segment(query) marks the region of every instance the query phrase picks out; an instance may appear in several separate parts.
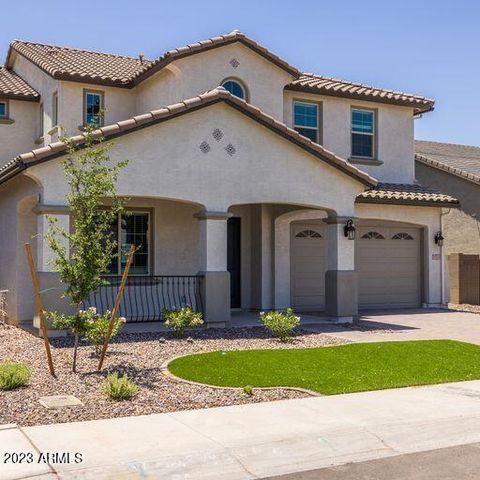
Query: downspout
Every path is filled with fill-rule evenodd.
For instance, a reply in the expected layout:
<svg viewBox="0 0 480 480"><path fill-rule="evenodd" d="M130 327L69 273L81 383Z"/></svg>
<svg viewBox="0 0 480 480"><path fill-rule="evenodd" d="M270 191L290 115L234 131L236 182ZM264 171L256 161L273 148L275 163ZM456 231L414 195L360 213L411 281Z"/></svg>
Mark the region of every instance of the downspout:
<svg viewBox="0 0 480 480"><path fill-rule="evenodd" d="M441 270L440 275L441 273L441 305L443 306L445 303L445 267L444 248L443 244L440 248L440 252ZM443 232L443 216L450 214L451 208L447 209L442 209L440 216L440 231Z"/></svg>

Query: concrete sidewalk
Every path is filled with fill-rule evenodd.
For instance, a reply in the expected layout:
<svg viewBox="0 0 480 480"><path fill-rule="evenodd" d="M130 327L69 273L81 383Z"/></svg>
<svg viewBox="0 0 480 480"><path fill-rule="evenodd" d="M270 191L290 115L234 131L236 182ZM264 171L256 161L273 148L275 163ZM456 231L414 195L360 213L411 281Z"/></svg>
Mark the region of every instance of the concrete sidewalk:
<svg viewBox="0 0 480 480"><path fill-rule="evenodd" d="M30 452L35 460L31 463L0 463L0 479L36 478L40 480L80 478L85 479L244 479L261 478L398 455L480 442L480 380L434 386L410 388L236 406L125 418L22 428L7 426L0 430L0 462L5 462L4 452ZM70 463L57 463L63 458L51 458L48 464L38 463L39 454L70 454ZM75 464L75 454L80 454L82 461Z"/></svg>

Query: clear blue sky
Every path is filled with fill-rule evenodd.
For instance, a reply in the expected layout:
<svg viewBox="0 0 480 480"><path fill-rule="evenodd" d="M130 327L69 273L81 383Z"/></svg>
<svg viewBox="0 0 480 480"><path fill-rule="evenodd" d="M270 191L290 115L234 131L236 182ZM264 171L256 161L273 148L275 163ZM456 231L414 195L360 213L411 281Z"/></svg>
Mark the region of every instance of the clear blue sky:
<svg viewBox="0 0 480 480"><path fill-rule="evenodd" d="M2 2L1 9L5 19L0 30L0 44L4 60L10 40L16 38L130 55L142 52L148 57L156 57L169 49L236 29L240 30L302 70L432 97L436 100L436 109L416 122L416 138L480 145L479 111L480 107L480 2L472 0L401 0L283 1L242 0L237 1L197 0L158 1L148 0L101 0L85 2L66 0L18 0L13 2Z"/></svg>

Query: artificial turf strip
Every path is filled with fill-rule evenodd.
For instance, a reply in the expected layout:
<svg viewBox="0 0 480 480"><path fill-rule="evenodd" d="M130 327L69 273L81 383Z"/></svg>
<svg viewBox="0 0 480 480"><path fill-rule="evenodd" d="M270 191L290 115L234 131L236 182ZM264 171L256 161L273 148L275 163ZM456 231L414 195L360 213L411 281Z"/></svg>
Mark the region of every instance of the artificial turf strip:
<svg viewBox="0 0 480 480"><path fill-rule="evenodd" d="M480 346L449 340L429 340L427 341L411 341L350 344L333 347L299 349L244 350L195 354L173 360L167 368L175 375L188 380L219 386L242 387L249 385L253 387L273 387L284 386L305 388L328 395L408 386L480 379Z"/></svg>

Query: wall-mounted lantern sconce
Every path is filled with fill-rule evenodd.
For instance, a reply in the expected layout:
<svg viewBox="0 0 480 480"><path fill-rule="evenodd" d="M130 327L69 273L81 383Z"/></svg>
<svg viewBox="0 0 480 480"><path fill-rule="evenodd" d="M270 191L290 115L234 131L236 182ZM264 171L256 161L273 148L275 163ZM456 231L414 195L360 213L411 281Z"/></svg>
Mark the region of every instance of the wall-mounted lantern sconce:
<svg viewBox="0 0 480 480"><path fill-rule="evenodd" d="M440 247L442 247L443 246L444 238L441 231L438 231L435 235L434 239L435 243L436 244Z"/></svg>
<svg viewBox="0 0 480 480"><path fill-rule="evenodd" d="M355 238L356 228L353 222L353 220L349 219L344 227L344 235L350 240L354 240Z"/></svg>

